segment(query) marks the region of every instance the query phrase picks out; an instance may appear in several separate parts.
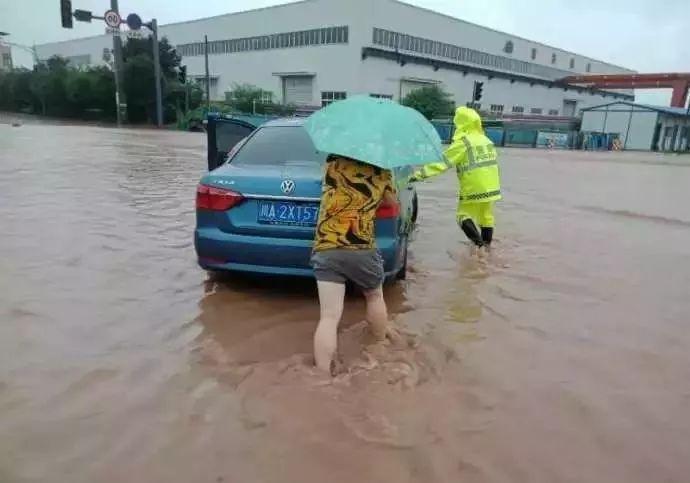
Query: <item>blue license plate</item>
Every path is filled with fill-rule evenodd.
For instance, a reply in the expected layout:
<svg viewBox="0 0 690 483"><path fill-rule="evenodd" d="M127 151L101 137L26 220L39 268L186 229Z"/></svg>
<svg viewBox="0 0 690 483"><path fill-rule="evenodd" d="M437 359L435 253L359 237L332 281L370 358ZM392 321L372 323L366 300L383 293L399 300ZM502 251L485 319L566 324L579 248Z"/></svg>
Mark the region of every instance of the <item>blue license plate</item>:
<svg viewBox="0 0 690 483"><path fill-rule="evenodd" d="M292 202L262 201L259 204L258 218L258 223L287 225L310 226L315 226L318 218L319 206L314 204L300 204Z"/></svg>

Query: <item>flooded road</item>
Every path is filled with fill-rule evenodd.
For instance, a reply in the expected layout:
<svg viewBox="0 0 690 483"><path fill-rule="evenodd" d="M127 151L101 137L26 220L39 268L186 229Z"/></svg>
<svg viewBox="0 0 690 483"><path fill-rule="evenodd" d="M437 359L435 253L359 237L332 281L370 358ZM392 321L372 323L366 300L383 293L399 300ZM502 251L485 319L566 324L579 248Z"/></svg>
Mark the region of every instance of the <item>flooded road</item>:
<svg viewBox="0 0 690 483"><path fill-rule="evenodd" d="M342 356L350 372L331 381L312 374L307 364L318 308L312 282L289 280L210 279L196 266L192 242L195 186L205 167L205 138L199 134L44 125L0 126L0 483L51 482L451 482L688 482L690 473L690 157L635 153L577 153L503 149L501 158L505 199L499 206L496 250L486 263L473 259L453 219L455 182L452 174L420 186L420 223L410 250L410 279L387 289L386 296L396 324L409 334L409 348L390 348L368 356L362 352L363 303L350 297L341 336Z"/></svg>

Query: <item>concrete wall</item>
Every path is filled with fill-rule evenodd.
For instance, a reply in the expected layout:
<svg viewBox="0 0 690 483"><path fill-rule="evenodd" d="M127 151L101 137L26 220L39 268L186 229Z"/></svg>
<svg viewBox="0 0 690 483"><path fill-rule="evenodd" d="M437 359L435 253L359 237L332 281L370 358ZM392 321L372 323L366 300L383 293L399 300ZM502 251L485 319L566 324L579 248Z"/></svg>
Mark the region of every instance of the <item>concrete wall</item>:
<svg viewBox="0 0 690 483"><path fill-rule="evenodd" d="M503 113L511 113L514 105L523 107L525 114L529 114L531 108L541 108L546 116L551 109L558 111L559 115L563 115L563 100L576 100L578 109L602 104L611 99L587 93L580 94L572 90L565 91L561 88L550 88L540 85L517 81L513 83L506 79L494 78L490 80L485 76L469 72L466 76L460 71L441 69L434 71L433 67L411 64L401 66L393 61L376 58L368 58L362 62L361 75L355 89L358 93L388 94L399 100L401 79L415 79L439 83L454 96L456 104L463 105L471 100L474 81L483 81L484 85L481 106L483 110L489 110L492 104L503 105Z"/></svg>
<svg viewBox="0 0 690 483"><path fill-rule="evenodd" d="M658 142L658 150L663 151L684 151L688 149L690 131L683 131L684 127L690 129L690 118L672 115L638 106L631 106L627 104L614 104L583 112L581 131L586 132L618 133L624 144L625 149L650 150L657 124L661 124L661 129Z"/></svg>
<svg viewBox="0 0 690 483"><path fill-rule="evenodd" d="M104 48L112 49L113 45L112 37L107 35L88 37L84 38L47 44L37 45L36 50L39 60L45 60L55 55L67 58L81 56L89 56L90 60L90 65L101 65L104 63L102 59Z"/></svg>
<svg viewBox="0 0 690 483"><path fill-rule="evenodd" d="M658 113L651 111L652 112L635 111L631 119L629 132L627 138L622 138L625 149L638 150L650 150L651 148L653 137L658 118Z"/></svg>
<svg viewBox="0 0 690 483"><path fill-rule="evenodd" d="M5 70L10 70L12 67L12 50L11 46L0 43L0 71Z"/></svg>
<svg viewBox="0 0 690 483"><path fill-rule="evenodd" d="M650 150L658 115L657 111L635 107L625 104L608 105L595 110L583 112L581 130L585 132L613 133L618 134L626 149L637 150Z"/></svg>
<svg viewBox="0 0 690 483"><path fill-rule="evenodd" d="M687 149L687 140L682 137L682 128L690 125L690 119L661 114L658 121L662 124L659 145L659 149L665 151L683 151ZM666 133L667 127L672 129L677 126L677 130L675 140L671 136L667 136Z"/></svg>
<svg viewBox="0 0 690 483"><path fill-rule="evenodd" d="M280 73L290 73L303 72L315 74L312 105L320 105L321 91L350 91L356 83L358 56L351 44L315 46L209 55L209 69L211 74L219 77L215 98L222 98L224 92L230 90L235 83L249 83L273 92L275 100L282 101L282 87ZM337 26L349 25L349 39L359 35L354 20L357 14L352 3L333 0L309 0L291 4L199 20L168 25L161 27L161 34L167 36L175 45L202 41L205 34L210 41L221 40ZM204 74L204 56L188 56L182 60L188 67L188 73L193 76ZM324 2L328 2L328 9L324 11Z"/></svg>
<svg viewBox="0 0 690 483"><path fill-rule="evenodd" d="M428 10L416 7L394 0L353 0L356 2L373 4L372 14L368 21L374 26L474 49L496 55L500 55L562 70L564 75L586 73L587 64L591 64L591 73L630 73L634 71L550 46L460 20ZM507 41L513 42L513 53L509 54L503 51ZM533 47L538 52L535 60L530 57ZM551 64L552 54L556 54L556 64ZM570 69L570 59L575 59L575 67Z"/></svg>

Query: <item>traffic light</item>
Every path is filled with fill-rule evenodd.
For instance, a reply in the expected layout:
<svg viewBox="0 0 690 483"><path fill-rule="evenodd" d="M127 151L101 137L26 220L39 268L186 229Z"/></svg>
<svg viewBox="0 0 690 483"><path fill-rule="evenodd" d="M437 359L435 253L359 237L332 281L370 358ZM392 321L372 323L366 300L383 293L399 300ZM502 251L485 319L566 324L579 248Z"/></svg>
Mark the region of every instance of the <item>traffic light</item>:
<svg viewBox="0 0 690 483"><path fill-rule="evenodd" d="M126 23L131 30L140 30L143 24L140 16L134 13L133 14L129 14L126 19Z"/></svg>
<svg viewBox="0 0 690 483"><path fill-rule="evenodd" d="M477 102L481 100L483 92L483 85L484 83L479 81L475 81L474 86L473 97L473 101Z"/></svg>
<svg viewBox="0 0 690 483"><path fill-rule="evenodd" d="M178 78L180 83L185 84L186 84L187 70L187 66L183 65L179 67L179 71Z"/></svg>
<svg viewBox="0 0 690 483"><path fill-rule="evenodd" d="M73 28L72 8L71 4L71 0L60 0L61 15L62 25L63 28Z"/></svg>
<svg viewBox="0 0 690 483"><path fill-rule="evenodd" d="M74 18L78 21L84 22L88 22L90 23L93 17L92 13L93 12L84 10L76 9L74 12Z"/></svg>

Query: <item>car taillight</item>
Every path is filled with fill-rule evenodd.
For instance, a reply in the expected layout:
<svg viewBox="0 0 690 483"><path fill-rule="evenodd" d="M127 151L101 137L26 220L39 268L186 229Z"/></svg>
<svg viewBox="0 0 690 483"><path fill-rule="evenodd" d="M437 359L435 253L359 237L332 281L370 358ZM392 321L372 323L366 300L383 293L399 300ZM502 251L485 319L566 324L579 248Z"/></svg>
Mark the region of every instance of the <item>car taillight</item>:
<svg viewBox="0 0 690 483"><path fill-rule="evenodd" d="M225 211L241 203L244 199L242 195L233 191L201 184L197 186L196 203L196 209L202 209L216 211Z"/></svg>
<svg viewBox="0 0 690 483"><path fill-rule="evenodd" d="M384 219L395 218L399 216L400 212L400 204L398 201L388 200L383 200L379 206L376 212L376 217L379 219Z"/></svg>

